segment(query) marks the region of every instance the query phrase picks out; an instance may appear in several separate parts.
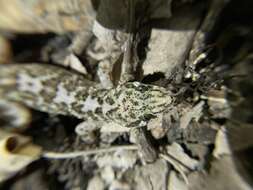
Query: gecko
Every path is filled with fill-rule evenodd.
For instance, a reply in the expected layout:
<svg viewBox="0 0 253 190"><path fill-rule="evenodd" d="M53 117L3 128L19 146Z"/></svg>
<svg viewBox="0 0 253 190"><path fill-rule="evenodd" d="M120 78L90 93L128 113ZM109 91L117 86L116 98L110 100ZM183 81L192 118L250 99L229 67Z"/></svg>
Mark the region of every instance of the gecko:
<svg viewBox="0 0 253 190"><path fill-rule="evenodd" d="M155 117L171 106L173 99L169 92L165 88L153 85L144 84L139 82L128 82L109 89L101 88L98 83L90 81L80 74L66 69L62 67L46 64L28 63L30 64L18 64L0 65L0 98L21 103L36 110L54 114L72 116L84 120L90 118L96 121L114 122L126 127L145 126L150 119Z"/></svg>

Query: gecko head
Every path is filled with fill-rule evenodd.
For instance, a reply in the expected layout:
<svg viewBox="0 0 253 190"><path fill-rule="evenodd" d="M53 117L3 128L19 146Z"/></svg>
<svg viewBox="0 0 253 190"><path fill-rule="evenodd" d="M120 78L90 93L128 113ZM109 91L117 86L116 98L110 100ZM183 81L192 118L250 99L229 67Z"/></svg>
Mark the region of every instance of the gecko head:
<svg viewBox="0 0 253 190"><path fill-rule="evenodd" d="M172 99L169 95L167 90L161 87L152 85L148 85L137 82L130 82L125 84L124 84L117 87L114 92L114 97L116 97L115 101L117 104L116 117L123 120L128 123L133 124L137 124L145 122L154 117L158 114L162 112L172 103Z"/></svg>

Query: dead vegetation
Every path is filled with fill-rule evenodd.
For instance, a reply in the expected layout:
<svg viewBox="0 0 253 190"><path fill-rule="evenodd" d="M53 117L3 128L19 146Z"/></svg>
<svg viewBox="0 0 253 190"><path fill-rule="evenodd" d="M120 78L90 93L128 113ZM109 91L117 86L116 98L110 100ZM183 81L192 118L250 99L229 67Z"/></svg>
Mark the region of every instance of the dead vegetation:
<svg viewBox="0 0 253 190"><path fill-rule="evenodd" d="M85 77L106 89L134 81L163 87L170 92L173 102L169 108L153 118L149 118L144 127L126 128L117 123L107 122L98 127L94 123L82 124L81 120L68 116L50 114L29 108L15 102L7 102L1 95L5 78L0 77L0 187L13 190L26 189L50 189L127 190L153 190L244 189L252 189L252 153L253 141L252 110L253 106L252 91L253 87L252 44L252 2L248 0L243 1L229 0L211 0L207 1L193 0L158 0L154 1L134 0L49 0L22 1L18 0L0 1L0 63L5 66L13 63L24 64L53 64ZM91 129L88 137L84 137L81 130L87 127Z"/></svg>

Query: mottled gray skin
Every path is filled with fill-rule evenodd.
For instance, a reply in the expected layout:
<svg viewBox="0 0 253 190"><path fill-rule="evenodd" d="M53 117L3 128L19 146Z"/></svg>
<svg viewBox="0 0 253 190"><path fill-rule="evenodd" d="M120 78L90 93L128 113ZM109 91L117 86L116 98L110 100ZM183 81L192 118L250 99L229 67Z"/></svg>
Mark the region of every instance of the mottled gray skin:
<svg viewBox="0 0 253 190"><path fill-rule="evenodd" d="M128 83L123 84L111 89L100 89L97 84L88 80L83 76L60 67L44 64L37 64L22 64L0 65L0 98L21 102L29 107L42 111L55 114L70 115L82 119L91 118L100 121L111 121L116 122L124 126L129 127L140 125L145 125L146 121L165 110L172 102L172 98L164 88L156 86L142 84L138 82Z"/></svg>

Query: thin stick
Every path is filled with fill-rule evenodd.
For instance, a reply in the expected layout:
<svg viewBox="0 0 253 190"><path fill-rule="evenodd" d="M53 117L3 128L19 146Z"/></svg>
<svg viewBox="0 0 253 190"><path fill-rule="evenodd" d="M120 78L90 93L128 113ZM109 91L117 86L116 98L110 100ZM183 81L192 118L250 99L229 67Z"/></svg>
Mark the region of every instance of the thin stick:
<svg viewBox="0 0 253 190"><path fill-rule="evenodd" d="M42 156L42 157L50 159L67 159L74 158L78 157L91 155L96 154L106 153L121 150L136 150L139 148L135 145L125 145L123 146L115 146L107 148L103 148L99 149L91 150L78 151L65 153L53 152L45 152Z"/></svg>

